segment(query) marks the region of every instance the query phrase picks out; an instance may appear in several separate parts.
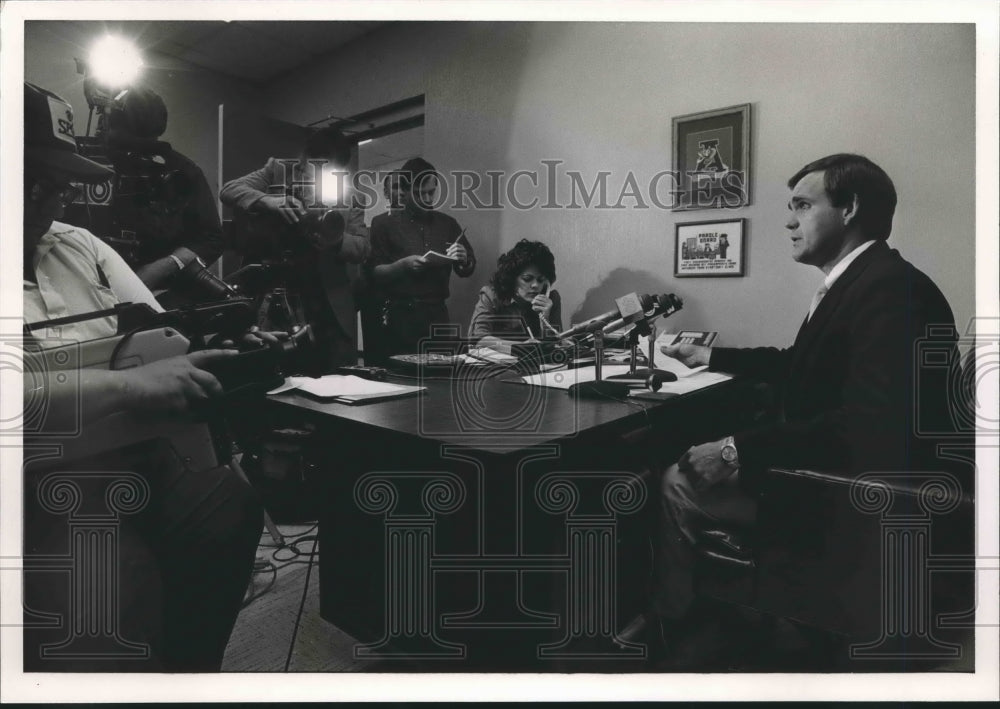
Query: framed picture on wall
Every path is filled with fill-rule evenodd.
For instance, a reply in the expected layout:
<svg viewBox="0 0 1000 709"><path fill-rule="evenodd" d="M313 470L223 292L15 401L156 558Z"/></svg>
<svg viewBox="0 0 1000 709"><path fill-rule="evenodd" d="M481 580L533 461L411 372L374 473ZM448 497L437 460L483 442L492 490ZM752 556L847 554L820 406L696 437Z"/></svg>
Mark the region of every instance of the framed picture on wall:
<svg viewBox="0 0 1000 709"><path fill-rule="evenodd" d="M727 220L681 223L675 224L675 277L707 277L744 276L746 259L746 218Z"/></svg>
<svg viewBox="0 0 1000 709"><path fill-rule="evenodd" d="M751 116L750 103L672 118L673 168L677 175L678 192L673 211L742 207L750 204L750 126Z"/></svg>

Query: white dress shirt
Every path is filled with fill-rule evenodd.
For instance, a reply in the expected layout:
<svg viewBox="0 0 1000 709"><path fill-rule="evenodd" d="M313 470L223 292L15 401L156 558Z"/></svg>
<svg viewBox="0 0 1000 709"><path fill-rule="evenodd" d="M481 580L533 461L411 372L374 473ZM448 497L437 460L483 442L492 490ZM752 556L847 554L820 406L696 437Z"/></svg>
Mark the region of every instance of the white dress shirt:
<svg viewBox="0 0 1000 709"><path fill-rule="evenodd" d="M113 248L85 229L54 221L46 234L42 236L34 252L33 265L37 283L24 279L23 294L24 322L31 323L108 309L125 302L147 302L157 313L163 310L149 290ZM33 333L39 340L53 338L78 342L115 335L117 327L116 317L103 317L80 322L58 328L37 330ZM102 285L100 271L104 273L108 286Z"/></svg>

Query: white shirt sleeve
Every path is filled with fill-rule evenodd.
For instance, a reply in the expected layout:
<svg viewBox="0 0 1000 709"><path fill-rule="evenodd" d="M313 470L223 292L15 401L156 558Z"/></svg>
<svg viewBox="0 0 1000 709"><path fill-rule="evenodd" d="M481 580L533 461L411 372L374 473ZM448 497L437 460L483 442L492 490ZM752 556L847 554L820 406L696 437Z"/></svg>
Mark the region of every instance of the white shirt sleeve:
<svg viewBox="0 0 1000 709"><path fill-rule="evenodd" d="M81 229L89 238L96 252L97 261L108 280L110 287L114 292L120 302L146 303L156 312L164 312L162 306L157 302L155 297L136 274L112 247L89 232Z"/></svg>

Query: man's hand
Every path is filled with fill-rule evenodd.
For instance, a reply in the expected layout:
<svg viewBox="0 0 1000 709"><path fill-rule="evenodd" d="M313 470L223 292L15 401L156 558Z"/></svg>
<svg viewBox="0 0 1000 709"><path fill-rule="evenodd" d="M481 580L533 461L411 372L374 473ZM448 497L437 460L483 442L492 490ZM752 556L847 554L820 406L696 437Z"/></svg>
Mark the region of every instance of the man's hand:
<svg viewBox="0 0 1000 709"><path fill-rule="evenodd" d="M224 339L219 342L214 338L208 342L210 348L214 346L224 349L236 348L242 351L252 350L284 341L289 338L289 333L282 331L262 331L256 325L251 328L237 340L229 339Z"/></svg>
<svg viewBox="0 0 1000 709"><path fill-rule="evenodd" d="M708 366L711 354L711 348L699 345L685 344L677 344L675 345L663 345L660 349L661 353L665 354L679 361L689 367Z"/></svg>
<svg viewBox="0 0 1000 709"><path fill-rule="evenodd" d="M118 373L124 385L128 407L134 411L161 414L183 414L189 412L194 405L222 393L222 387L215 376L201 368L217 360L237 354L236 350L204 350L187 355L170 358Z"/></svg>
<svg viewBox="0 0 1000 709"><path fill-rule="evenodd" d="M428 260L421 255L410 255L399 260L400 268L406 273L410 273L414 274L422 272L428 264Z"/></svg>
<svg viewBox="0 0 1000 709"><path fill-rule="evenodd" d="M679 471L687 474L696 490L703 491L721 482L730 476L736 471L734 467L724 461L721 453L724 441L720 440L691 447L683 454L678 462ZM685 347L691 347L691 345L681 345Z"/></svg>
<svg viewBox="0 0 1000 709"><path fill-rule="evenodd" d="M254 203L254 207L266 211L280 215L285 222L291 224L298 223L302 217L306 215L308 211L304 205L295 197L288 195L265 195Z"/></svg>
<svg viewBox="0 0 1000 709"><path fill-rule="evenodd" d="M458 259L459 263L466 264L468 260L468 251L464 245L456 241L447 248L446 255Z"/></svg>

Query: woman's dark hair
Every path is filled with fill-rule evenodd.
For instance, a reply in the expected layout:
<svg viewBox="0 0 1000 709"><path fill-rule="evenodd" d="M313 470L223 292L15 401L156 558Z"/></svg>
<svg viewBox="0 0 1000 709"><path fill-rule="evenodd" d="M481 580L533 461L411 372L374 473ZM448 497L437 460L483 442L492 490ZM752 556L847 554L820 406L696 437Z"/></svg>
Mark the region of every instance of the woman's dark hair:
<svg viewBox="0 0 1000 709"><path fill-rule="evenodd" d="M530 266L535 266L550 282L554 282L556 278L554 256L547 246L541 242L522 239L511 249L499 257L496 271L491 279L491 285L498 298L503 301L511 300L516 292L516 280L523 271Z"/></svg>

